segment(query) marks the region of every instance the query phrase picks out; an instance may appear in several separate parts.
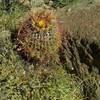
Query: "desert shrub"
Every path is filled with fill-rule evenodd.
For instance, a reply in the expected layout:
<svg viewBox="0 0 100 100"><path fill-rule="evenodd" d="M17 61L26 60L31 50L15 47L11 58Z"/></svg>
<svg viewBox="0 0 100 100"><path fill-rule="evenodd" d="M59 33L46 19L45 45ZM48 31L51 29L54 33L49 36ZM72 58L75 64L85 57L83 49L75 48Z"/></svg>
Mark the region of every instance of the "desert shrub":
<svg viewBox="0 0 100 100"><path fill-rule="evenodd" d="M68 100L82 100L82 98L80 90L80 83L76 82L72 76L68 74L63 70L62 66L54 65L51 66L51 68L45 67L45 68L41 66L34 70L34 66L27 63L27 65L17 54L15 50L14 52L14 45L11 43L10 38L10 32L8 31L2 31L4 32L0 32L0 36L1 34L5 34L5 35L0 37L1 41L0 42L0 99L3 100L9 100L7 99L16 100L27 100L25 99L34 100L47 100L45 99L56 100L58 99L63 100L67 100L68 97Z"/></svg>
<svg viewBox="0 0 100 100"><path fill-rule="evenodd" d="M17 9L24 10L25 11L30 9L29 5L25 5L21 4L18 0L2 0L0 3L0 9L2 13L6 12L10 14L15 11L16 12L15 10Z"/></svg>
<svg viewBox="0 0 100 100"><path fill-rule="evenodd" d="M10 52L10 58L7 58L7 60L5 56L4 60L0 66L0 74L1 72L0 79L0 96L1 100L5 100L9 99L14 100L27 100L25 99L34 100L47 100L45 99L56 100L58 99L63 100L82 100L81 94L80 91L80 84L76 82L72 79L70 75L66 74L66 73L62 68L55 66L53 66L53 68L51 71L43 68L42 72L40 72L40 69L36 71L32 70L34 69L34 66L32 64L31 66L27 65L27 66L20 62L19 57L16 57L16 54L12 53L12 55ZM8 48L7 46L6 50ZM43 77L40 76L44 75L43 76ZM24 68L26 67L27 69ZM45 70L47 71L44 71Z"/></svg>

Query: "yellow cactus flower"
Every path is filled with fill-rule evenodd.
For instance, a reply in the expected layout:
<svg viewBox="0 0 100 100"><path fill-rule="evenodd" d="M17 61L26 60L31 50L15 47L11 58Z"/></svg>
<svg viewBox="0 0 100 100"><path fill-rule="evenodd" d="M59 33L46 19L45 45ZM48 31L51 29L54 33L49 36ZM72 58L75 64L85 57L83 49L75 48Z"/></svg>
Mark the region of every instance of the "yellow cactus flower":
<svg viewBox="0 0 100 100"><path fill-rule="evenodd" d="M38 24L40 26L38 27L45 28L46 27L46 23L45 20L40 20Z"/></svg>

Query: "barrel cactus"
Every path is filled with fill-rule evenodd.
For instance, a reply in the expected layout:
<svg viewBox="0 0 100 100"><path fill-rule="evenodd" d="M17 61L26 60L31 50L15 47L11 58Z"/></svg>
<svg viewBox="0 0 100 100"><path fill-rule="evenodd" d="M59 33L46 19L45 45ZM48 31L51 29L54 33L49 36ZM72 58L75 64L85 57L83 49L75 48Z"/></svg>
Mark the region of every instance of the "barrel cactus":
<svg viewBox="0 0 100 100"><path fill-rule="evenodd" d="M41 9L38 10L33 12L33 11L29 14L28 18L24 21L19 30L17 34L17 46L18 44L17 50L22 54L29 59L34 59L34 61L35 61L40 64L40 63L44 64L52 61L53 58L54 60L54 55L56 54L61 43L61 32L59 30L59 25L57 19L54 15L52 11Z"/></svg>

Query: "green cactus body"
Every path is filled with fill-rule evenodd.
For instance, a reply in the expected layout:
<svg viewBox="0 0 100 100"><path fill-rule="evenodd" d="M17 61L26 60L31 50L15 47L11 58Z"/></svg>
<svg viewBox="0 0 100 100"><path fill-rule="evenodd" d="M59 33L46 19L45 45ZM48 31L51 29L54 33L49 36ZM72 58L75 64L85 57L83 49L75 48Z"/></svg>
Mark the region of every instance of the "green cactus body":
<svg viewBox="0 0 100 100"><path fill-rule="evenodd" d="M43 64L49 61L51 61L51 59L54 59L54 55L55 55L60 45L60 35L57 29L57 25L56 18L53 17L51 12L49 11L41 10L43 11L38 11L36 12L31 14L29 18L25 21L19 30L18 34L17 35L17 39L19 47L18 46L18 51L22 53L26 56L28 57L26 58L31 58L35 59L34 58L38 60L38 63L42 63Z"/></svg>

